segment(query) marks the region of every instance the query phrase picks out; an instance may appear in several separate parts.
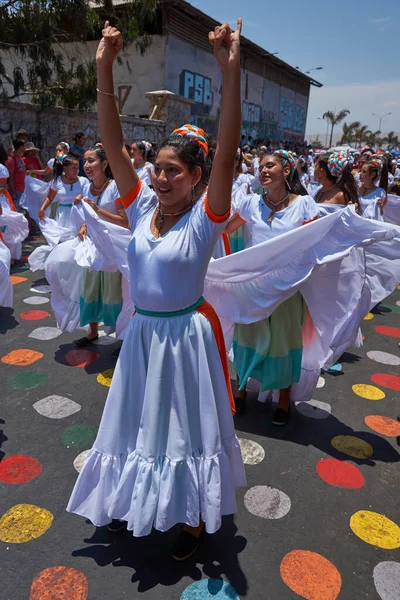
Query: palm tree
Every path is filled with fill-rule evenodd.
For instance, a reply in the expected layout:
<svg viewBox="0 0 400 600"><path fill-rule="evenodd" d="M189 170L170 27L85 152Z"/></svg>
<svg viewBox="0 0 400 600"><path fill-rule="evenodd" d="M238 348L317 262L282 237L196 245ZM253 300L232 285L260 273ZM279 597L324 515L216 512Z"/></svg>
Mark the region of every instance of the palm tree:
<svg viewBox="0 0 400 600"><path fill-rule="evenodd" d="M343 133L342 137L340 141L340 144L350 144L355 141L355 133L357 129L361 126L360 122L356 121L349 124L345 123L343 125Z"/></svg>
<svg viewBox="0 0 400 600"><path fill-rule="evenodd" d="M371 147L380 146L382 145L382 141L379 137L379 136L381 132L378 130L374 132L370 131L372 130L367 130L365 133L364 139L365 139L367 145Z"/></svg>
<svg viewBox="0 0 400 600"><path fill-rule="evenodd" d="M337 113L333 111L327 111L327 112L323 114L323 119L326 119L331 125L331 130L329 147L331 147L332 143L334 127L338 124L349 114L350 114L350 111L346 109L343 109Z"/></svg>
<svg viewBox="0 0 400 600"><path fill-rule="evenodd" d="M392 131L388 133L388 134L382 141L388 145L388 150L390 150L395 147L399 145L399 140L398 138L393 131Z"/></svg>
<svg viewBox="0 0 400 600"><path fill-rule="evenodd" d="M361 125L355 132L355 140L360 147L361 147L363 142L366 138L366 134L369 130L368 131L368 126L364 125Z"/></svg>

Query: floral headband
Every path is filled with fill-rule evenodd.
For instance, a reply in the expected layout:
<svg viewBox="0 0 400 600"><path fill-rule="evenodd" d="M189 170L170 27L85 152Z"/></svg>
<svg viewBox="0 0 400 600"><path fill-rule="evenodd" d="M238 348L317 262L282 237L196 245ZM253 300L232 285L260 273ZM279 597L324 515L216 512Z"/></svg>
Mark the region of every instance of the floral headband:
<svg viewBox="0 0 400 600"><path fill-rule="evenodd" d="M152 144L144 140L141 141L141 142L145 147L146 152L149 152L151 150L152 146Z"/></svg>
<svg viewBox="0 0 400 600"><path fill-rule="evenodd" d="M64 161L64 160L68 155L69 154L62 153L58 153L56 156L55 160L57 163L62 165Z"/></svg>
<svg viewBox="0 0 400 600"><path fill-rule="evenodd" d="M177 135L183 137L187 137L191 139L197 143L202 149L206 158L208 155L208 146L207 142L205 138L205 134L204 130L194 125L187 124L179 128L174 130L171 135Z"/></svg>
<svg viewBox="0 0 400 600"><path fill-rule="evenodd" d="M329 172L332 176L336 178L341 177L347 166L351 164L351 159L346 155L342 154L339 152L333 152L328 158L327 164Z"/></svg>
<svg viewBox="0 0 400 600"><path fill-rule="evenodd" d="M289 163L291 170L290 177L292 177L296 169L296 160L291 152L282 149L274 151L274 155L280 158L284 159Z"/></svg>
<svg viewBox="0 0 400 600"><path fill-rule="evenodd" d="M384 164L381 158L374 156L373 156L368 160L367 164L368 166L372 166L377 172L377 178L380 177L381 172Z"/></svg>

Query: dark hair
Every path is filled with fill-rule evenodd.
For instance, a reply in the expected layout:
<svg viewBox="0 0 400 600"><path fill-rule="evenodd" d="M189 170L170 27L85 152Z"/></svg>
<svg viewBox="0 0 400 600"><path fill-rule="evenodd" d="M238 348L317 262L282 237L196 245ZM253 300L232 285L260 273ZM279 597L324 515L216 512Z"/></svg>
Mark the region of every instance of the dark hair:
<svg viewBox="0 0 400 600"><path fill-rule="evenodd" d="M73 138L72 138L75 142L83 137L85 137L85 134L82 132L78 132L78 134L77 132Z"/></svg>
<svg viewBox="0 0 400 600"><path fill-rule="evenodd" d="M54 178L59 177L61 176L63 172L63 168L66 167L70 166L73 162L79 162L79 159L72 155L69 154L65 156L65 157L62 161L58 160L56 156L53 168L53 172Z"/></svg>
<svg viewBox="0 0 400 600"><path fill-rule="evenodd" d="M152 149L146 150L146 147L143 141L136 141L132 143L134 143L142 153L142 157L145 161L152 162L153 162L154 159Z"/></svg>
<svg viewBox="0 0 400 600"><path fill-rule="evenodd" d="M308 172L308 165L305 159L303 158L299 158L298 163L298 164L300 167L301 171L303 174L307 174Z"/></svg>
<svg viewBox="0 0 400 600"><path fill-rule="evenodd" d="M352 167L350 162L346 167L340 177L336 177L332 175L328 167L328 161L331 153L320 155L317 161L317 165L321 168L323 168L327 177L332 183L338 187L343 194L347 203L352 203L358 206L359 202L359 196L357 184L352 174Z"/></svg>
<svg viewBox="0 0 400 600"><path fill-rule="evenodd" d="M302 184L299 178L297 168L292 168L289 162L285 157L274 154L270 155L267 154L266 156L271 156L278 160L281 164L284 169L288 167L290 170L290 174L287 180L287 185L288 191L292 194L303 196L308 195L307 191Z"/></svg>
<svg viewBox="0 0 400 600"><path fill-rule="evenodd" d="M101 163L108 160L103 146L101 145L96 144L92 146L85 150L85 154L89 151L94 152L99 159ZM113 175L110 167L109 164L108 164L105 170L105 174L107 178L113 179Z"/></svg>
<svg viewBox="0 0 400 600"><path fill-rule="evenodd" d="M400 196L400 182L395 182L390 186L389 193L394 194L398 196Z"/></svg>
<svg viewBox="0 0 400 600"><path fill-rule="evenodd" d="M18 138L16 138L13 140L13 144L14 150L17 150L26 144L26 142Z"/></svg>
<svg viewBox="0 0 400 600"><path fill-rule="evenodd" d="M379 187L383 188L387 194L388 188L388 168L387 163L384 159L383 162L383 166L380 174ZM379 172L377 167L372 164L371 165L371 161L375 159L372 156L366 163L369 169L369 172L375 171L376 175L375 176L374 181L377 179Z"/></svg>
<svg viewBox="0 0 400 600"><path fill-rule="evenodd" d="M6 161L7 161L8 157L7 151L6 151L2 142L0 140L0 164L1 164L5 165Z"/></svg>
<svg viewBox="0 0 400 600"><path fill-rule="evenodd" d="M235 164L237 160L238 162L238 164L236 168L236 173L238 176L241 172L242 174L243 157L243 153L241 149L239 147L238 149L235 158Z"/></svg>
<svg viewBox="0 0 400 600"><path fill-rule="evenodd" d="M183 137L179 135L170 135L161 145L160 150L164 148L172 148L175 152L180 160L187 165L189 172L193 172L196 167L200 167L202 172L202 178L204 173L207 169L207 161L204 152L197 142L190 138Z"/></svg>

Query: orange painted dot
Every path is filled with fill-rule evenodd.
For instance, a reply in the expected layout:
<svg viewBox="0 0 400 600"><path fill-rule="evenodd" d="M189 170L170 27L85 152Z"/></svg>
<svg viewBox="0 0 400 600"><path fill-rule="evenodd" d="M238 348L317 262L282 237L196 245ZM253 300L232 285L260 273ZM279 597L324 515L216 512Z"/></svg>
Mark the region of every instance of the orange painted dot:
<svg viewBox="0 0 400 600"><path fill-rule="evenodd" d="M21 283L28 280L26 279L28 278L18 276L16 275L12 275L10 276L10 280L13 286L14 285Z"/></svg>
<svg viewBox="0 0 400 600"><path fill-rule="evenodd" d="M56 598L61 600L86 600L88 593L88 583L84 574L72 568L60 566L45 569L38 574L34 579L31 586L29 600L55 600Z"/></svg>
<svg viewBox="0 0 400 600"><path fill-rule="evenodd" d="M382 416L374 415L369 416L365 417L364 421L369 428L378 433L389 437L393 437L400 436L400 422L390 418Z"/></svg>
<svg viewBox="0 0 400 600"><path fill-rule="evenodd" d="M24 320L31 321L41 320L51 315L47 312L42 310L33 310L29 311L20 313L20 318Z"/></svg>
<svg viewBox="0 0 400 600"><path fill-rule="evenodd" d="M22 366L26 366L30 365L39 360L43 357L43 354L40 352L28 349L19 349L10 352L1 358L1 362L12 365Z"/></svg>
<svg viewBox="0 0 400 600"><path fill-rule="evenodd" d="M72 350L67 352L65 357L67 362L70 366L77 367L84 367L90 364L96 360L100 356L98 353L92 352L88 350Z"/></svg>
<svg viewBox="0 0 400 600"><path fill-rule="evenodd" d="M21 484L32 480L40 474L42 470L42 465L37 460L32 457L24 455L12 455L3 459L0 463L0 481L9 484Z"/></svg>
<svg viewBox="0 0 400 600"><path fill-rule="evenodd" d="M400 338L400 328L396 327L388 326L379 326L375 328L375 331L380 334L383 335L391 337Z"/></svg>
<svg viewBox="0 0 400 600"><path fill-rule="evenodd" d="M340 592L342 582L340 573L335 566L331 562L321 555L314 552L303 550L294 550L286 555L281 562L280 569L281 576L285 584L293 591L303 598L310 600L336 600Z"/></svg>
<svg viewBox="0 0 400 600"><path fill-rule="evenodd" d="M394 375L388 374L375 374L371 376L371 381L380 386L386 388L397 391L400 391L400 377Z"/></svg>

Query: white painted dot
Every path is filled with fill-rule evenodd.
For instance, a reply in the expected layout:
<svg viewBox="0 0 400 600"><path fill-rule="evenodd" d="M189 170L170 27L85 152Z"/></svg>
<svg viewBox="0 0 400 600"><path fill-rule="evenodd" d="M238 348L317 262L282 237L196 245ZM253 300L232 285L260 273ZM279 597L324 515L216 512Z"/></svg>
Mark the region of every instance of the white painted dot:
<svg viewBox="0 0 400 600"><path fill-rule="evenodd" d="M96 345L110 345L116 343L116 337L115 333L110 334L108 335L103 331L99 331L98 333L99 337L98 339L93 341L92 343Z"/></svg>
<svg viewBox="0 0 400 600"><path fill-rule="evenodd" d="M322 388L324 387L326 382L324 378L323 377L319 377L317 383L316 388Z"/></svg>
<svg viewBox="0 0 400 600"><path fill-rule="evenodd" d="M51 291L51 286L49 285L38 285L31 288L30 287L30 291L36 293L50 293Z"/></svg>
<svg viewBox="0 0 400 600"><path fill-rule="evenodd" d="M35 305L46 304L48 301L49 303L49 298L42 296L30 296L32 297L25 298L23 301L27 304L31 305Z"/></svg>
<svg viewBox="0 0 400 600"><path fill-rule="evenodd" d="M252 514L267 519L280 519L287 515L290 510L291 506L290 498L283 492L277 489L267 486L254 486L247 491L244 498L244 502L247 510Z"/></svg>
<svg viewBox="0 0 400 600"><path fill-rule="evenodd" d="M53 419L61 419L69 416L81 410L81 406L79 404L68 398L56 395L51 395L36 402L32 407L41 415Z"/></svg>
<svg viewBox="0 0 400 600"><path fill-rule="evenodd" d="M91 450L89 450L91 449L85 450L78 455L73 462L74 469L75 468L78 472L79 473L80 472L87 457Z"/></svg>
<svg viewBox="0 0 400 600"><path fill-rule="evenodd" d="M295 403L297 411L304 416L311 418L318 419L324 419L329 417L331 413L331 406L327 403L315 400L312 400L305 402L300 401Z"/></svg>
<svg viewBox="0 0 400 600"><path fill-rule="evenodd" d="M30 338L39 340L43 341L47 341L55 338L62 334L62 331L56 327L40 327L33 330L28 336Z"/></svg>
<svg viewBox="0 0 400 600"><path fill-rule="evenodd" d="M396 366L400 365L400 357L392 354L381 351L371 351L367 352L368 359L369 358L381 364Z"/></svg>
<svg viewBox="0 0 400 600"><path fill-rule="evenodd" d="M396 301L396 305L399 306L400 306L400 301Z"/></svg>
<svg viewBox="0 0 400 600"><path fill-rule="evenodd" d="M243 460L244 464L253 465L260 463L265 457L265 452L262 446L255 441L243 438L240 438L239 441Z"/></svg>
<svg viewBox="0 0 400 600"><path fill-rule="evenodd" d="M400 596L400 563L392 561L382 561L373 569L373 577L376 590L381 600L398 600Z"/></svg>

